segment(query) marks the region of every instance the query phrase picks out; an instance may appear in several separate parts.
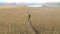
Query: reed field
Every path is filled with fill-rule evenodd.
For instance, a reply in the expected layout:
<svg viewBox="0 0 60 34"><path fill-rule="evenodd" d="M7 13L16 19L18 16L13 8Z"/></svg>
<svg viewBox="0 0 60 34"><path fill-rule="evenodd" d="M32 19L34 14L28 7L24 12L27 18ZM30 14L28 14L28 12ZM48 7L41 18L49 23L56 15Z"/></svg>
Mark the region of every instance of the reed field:
<svg viewBox="0 0 60 34"><path fill-rule="evenodd" d="M12 6L6 5L8 6L0 6L0 34L60 34L60 7L58 6L48 6L38 7L34 7L20 6ZM29 16L30 14L30 18Z"/></svg>

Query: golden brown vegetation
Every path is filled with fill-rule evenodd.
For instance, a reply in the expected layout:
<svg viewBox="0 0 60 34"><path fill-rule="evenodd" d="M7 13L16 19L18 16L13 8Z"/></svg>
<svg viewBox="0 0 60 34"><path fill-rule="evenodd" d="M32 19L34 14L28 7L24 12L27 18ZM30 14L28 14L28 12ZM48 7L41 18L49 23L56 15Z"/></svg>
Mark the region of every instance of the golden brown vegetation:
<svg viewBox="0 0 60 34"><path fill-rule="evenodd" d="M28 17L27 8L25 7L20 6L22 7L13 7L9 6L11 8L7 8L5 7L9 7L7 6L0 8L0 34L34 34L33 30L32 29L28 24L27 21L28 23Z"/></svg>
<svg viewBox="0 0 60 34"><path fill-rule="evenodd" d="M31 16L30 20L32 25L35 30L37 34L60 34L60 25L59 27L60 23L60 7L54 7L50 6L52 7L46 7L34 8L30 8L30 12Z"/></svg>
<svg viewBox="0 0 60 34"><path fill-rule="evenodd" d="M36 34L34 33L39 34L60 34L60 7L40 7L34 8L30 7L18 6L11 6L13 7L9 6L5 6L3 7L4 6L0 7L0 34ZM29 19L28 21L28 17L30 15ZM6 7L7 7L7 8L6 9Z"/></svg>

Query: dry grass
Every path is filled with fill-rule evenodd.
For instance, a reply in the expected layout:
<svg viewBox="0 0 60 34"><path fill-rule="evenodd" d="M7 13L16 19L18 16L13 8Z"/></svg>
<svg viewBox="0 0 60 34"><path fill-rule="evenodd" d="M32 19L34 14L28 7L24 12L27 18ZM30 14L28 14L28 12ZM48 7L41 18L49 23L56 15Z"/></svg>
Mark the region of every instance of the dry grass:
<svg viewBox="0 0 60 34"><path fill-rule="evenodd" d="M37 33L35 34L60 34L60 7L45 7L33 8L21 6L3 6L1 7L0 5L0 34L33 34ZM31 24L28 24L28 17L29 13L31 16L29 22ZM34 32L35 32L35 33L34 33Z"/></svg>
<svg viewBox="0 0 60 34"><path fill-rule="evenodd" d="M30 20L33 28L36 32L38 34L60 34L60 7L54 7L50 6L52 7L46 7L34 8L29 8L31 16Z"/></svg>
<svg viewBox="0 0 60 34"><path fill-rule="evenodd" d="M29 26L31 25L28 25L27 21L28 23L28 18L27 7L21 7L23 6L19 7L15 6L17 7L11 7L11 5L10 8L5 8L8 7L10 6L4 6L5 7L0 8L0 34L34 34L34 33L31 27Z"/></svg>

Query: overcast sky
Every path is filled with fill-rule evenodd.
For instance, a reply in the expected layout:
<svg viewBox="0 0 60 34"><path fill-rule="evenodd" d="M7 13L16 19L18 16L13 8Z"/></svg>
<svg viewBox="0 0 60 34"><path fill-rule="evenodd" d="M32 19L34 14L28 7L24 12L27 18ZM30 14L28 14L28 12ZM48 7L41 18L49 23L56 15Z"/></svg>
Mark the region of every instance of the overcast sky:
<svg viewBox="0 0 60 34"><path fill-rule="evenodd" d="M41 3L46 2L59 2L60 0L0 0L0 1L7 2L14 2L18 3L23 2L28 3L37 2Z"/></svg>

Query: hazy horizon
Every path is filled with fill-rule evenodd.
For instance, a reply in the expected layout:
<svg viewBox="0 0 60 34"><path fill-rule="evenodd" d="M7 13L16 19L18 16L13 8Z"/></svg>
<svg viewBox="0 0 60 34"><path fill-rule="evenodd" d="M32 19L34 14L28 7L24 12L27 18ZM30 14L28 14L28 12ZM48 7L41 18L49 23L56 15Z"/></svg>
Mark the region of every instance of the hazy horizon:
<svg viewBox="0 0 60 34"><path fill-rule="evenodd" d="M51 2L60 2L60 0L0 0L0 2L4 2L11 3L40 3Z"/></svg>

